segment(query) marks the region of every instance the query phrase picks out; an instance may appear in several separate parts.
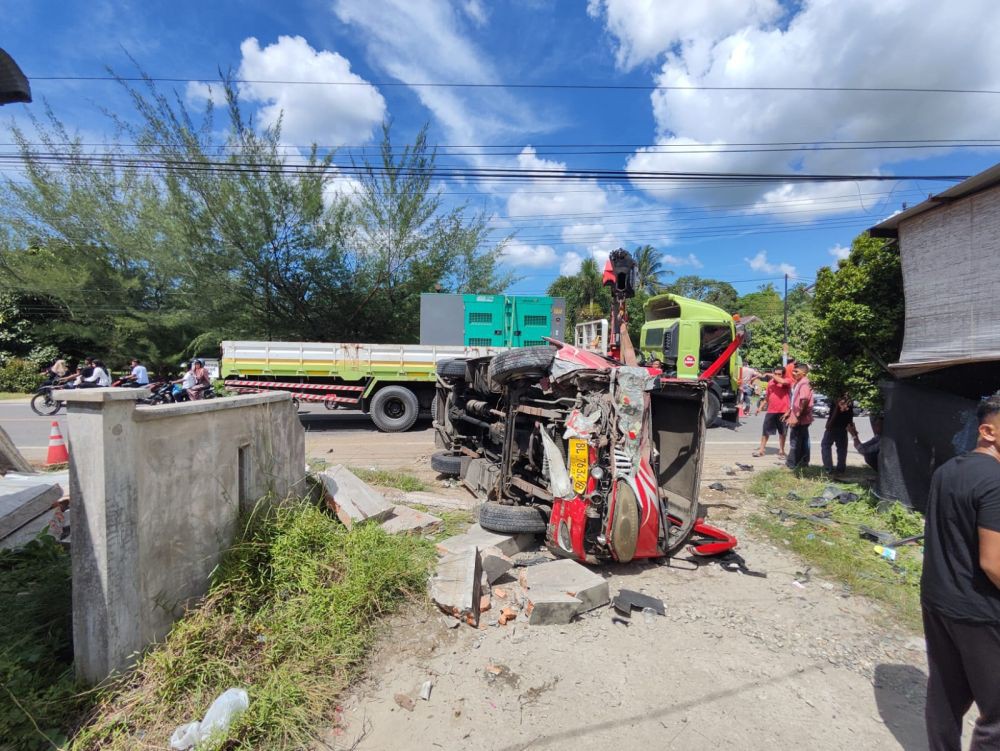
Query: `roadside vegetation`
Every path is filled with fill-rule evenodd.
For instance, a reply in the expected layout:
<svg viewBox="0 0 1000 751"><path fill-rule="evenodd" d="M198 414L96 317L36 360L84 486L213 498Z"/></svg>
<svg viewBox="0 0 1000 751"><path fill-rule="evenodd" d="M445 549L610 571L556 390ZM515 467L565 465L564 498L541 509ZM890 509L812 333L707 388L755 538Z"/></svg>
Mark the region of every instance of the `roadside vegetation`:
<svg viewBox="0 0 1000 751"><path fill-rule="evenodd" d="M874 548L880 543L861 537L862 525L897 539L923 534L923 517L896 503L880 508L879 501L864 484L860 475L845 482L832 482L816 468L795 475L782 469L767 470L755 475L747 488L751 494L765 501L766 508L751 518L751 526L780 544L788 546L821 573L848 586L853 593L867 596L883 604L890 613L890 619L915 630L920 630L919 580L922 566L922 541L901 546L896 549L896 561L886 560ZM823 508L811 508L808 504L830 485L859 497L845 504L833 499Z"/></svg>
<svg viewBox="0 0 1000 751"><path fill-rule="evenodd" d="M370 469L351 467L350 469L358 478L371 485L397 489L406 492L426 491L430 488L426 483L415 476L403 471Z"/></svg>
<svg viewBox="0 0 1000 751"><path fill-rule="evenodd" d="M229 686L248 690L251 704L215 747L230 749L279 749L308 747L316 730L333 725L338 697L358 671L375 635L378 620L411 599L422 597L433 553L431 542L411 537L387 535L375 525L363 525L347 532L336 520L312 503L300 502L267 510L261 506L246 522L243 533L218 568L205 601L177 622L166 639L145 655L135 669L103 692L70 746L78 751L164 747L176 725L201 717L214 698Z"/></svg>
<svg viewBox="0 0 1000 751"><path fill-rule="evenodd" d="M51 536L44 535L15 551L0 551L0 656L0 749L7 751L30 751L60 747L66 740L69 727L87 700L77 695L72 660L71 595L70 561L68 552Z"/></svg>

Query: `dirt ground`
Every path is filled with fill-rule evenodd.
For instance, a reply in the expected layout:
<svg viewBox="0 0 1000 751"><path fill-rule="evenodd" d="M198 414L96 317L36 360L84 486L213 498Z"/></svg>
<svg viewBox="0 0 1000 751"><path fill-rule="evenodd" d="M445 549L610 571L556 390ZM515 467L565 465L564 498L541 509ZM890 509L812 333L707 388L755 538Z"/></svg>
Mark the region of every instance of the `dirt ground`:
<svg viewBox="0 0 1000 751"><path fill-rule="evenodd" d="M530 627L520 620L498 627L487 612L480 629L458 626L428 606L417 608L396 619L387 631L365 679L355 687L342 706L342 727L327 732L322 747L340 749L599 749L644 746L681 749L714 746L742 749L926 749L922 717L926 664L922 637L902 630L881 607L810 574L793 554L746 533L745 520L755 507L741 489L750 473L729 476L723 468L737 461L754 463L755 471L776 465L776 457L747 459L758 434L752 424L738 430L714 429L708 436L702 500L710 518L741 538L739 550L751 568L768 573L763 579L725 571L716 564L697 566L682 557L667 565L633 564L603 568L612 593L625 586L663 599L667 616L649 619L636 612L626 624L614 621L611 608L596 609L567 626ZM462 502L463 489L443 486L427 464L434 447L429 429L387 436L369 429L360 421L336 431L307 434L307 455L357 466L406 469L429 481L451 503ZM412 712L400 707L393 698L400 693L416 699ZM434 684L429 701L416 698L426 680ZM728 486L724 493L705 490L716 479Z"/></svg>

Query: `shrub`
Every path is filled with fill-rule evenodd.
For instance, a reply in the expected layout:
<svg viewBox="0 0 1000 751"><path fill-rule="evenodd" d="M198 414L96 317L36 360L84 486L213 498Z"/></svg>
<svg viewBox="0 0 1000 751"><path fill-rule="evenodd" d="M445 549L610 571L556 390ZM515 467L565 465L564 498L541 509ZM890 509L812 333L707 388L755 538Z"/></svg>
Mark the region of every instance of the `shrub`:
<svg viewBox="0 0 1000 751"><path fill-rule="evenodd" d="M0 368L0 392L8 392L29 393L35 391L44 379L40 373L37 366L28 360L17 358L10 358Z"/></svg>

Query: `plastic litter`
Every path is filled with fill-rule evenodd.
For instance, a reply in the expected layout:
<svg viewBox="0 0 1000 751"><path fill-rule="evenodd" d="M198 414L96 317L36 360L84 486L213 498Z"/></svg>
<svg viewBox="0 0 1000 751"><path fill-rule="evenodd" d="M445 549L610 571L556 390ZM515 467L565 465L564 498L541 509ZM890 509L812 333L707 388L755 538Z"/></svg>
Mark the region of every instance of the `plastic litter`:
<svg viewBox="0 0 1000 751"><path fill-rule="evenodd" d="M573 494L573 484L561 454L552 439L545 430L540 430L543 449L548 462L550 485L551 492L555 498L570 498Z"/></svg>
<svg viewBox="0 0 1000 751"><path fill-rule="evenodd" d="M590 417L584 416L579 410L574 409L570 414L565 423L564 439L577 438L588 440L594 432L601 417L600 411L595 411Z"/></svg>
<svg viewBox="0 0 1000 751"><path fill-rule="evenodd" d="M652 624L655 620L658 614L654 608L646 607L642 609L643 619L646 624Z"/></svg>
<svg viewBox="0 0 1000 751"><path fill-rule="evenodd" d="M880 545L874 546L874 551L880 555L883 558L890 561L895 561L897 557L897 551L893 548Z"/></svg>
<svg viewBox="0 0 1000 751"><path fill-rule="evenodd" d="M229 688L217 697L212 703L201 722L196 721L179 726L172 735L170 741L170 748L176 751L185 751L216 736L227 732L232 722L249 708L249 697L246 690L238 688Z"/></svg>
<svg viewBox="0 0 1000 751"><path fill-rule="evenodd" d="M725 486L719 482L714 482L708 486L710 490L722 491L726 490Z"/></svg>
<svg viewBox="0 0 1000 751"><path fill-rule="evenodd" d="M423 683L420 692L419 697L421 700L428 701L430 697L433 684L432 685L432 681L428 680Z"/></svg>

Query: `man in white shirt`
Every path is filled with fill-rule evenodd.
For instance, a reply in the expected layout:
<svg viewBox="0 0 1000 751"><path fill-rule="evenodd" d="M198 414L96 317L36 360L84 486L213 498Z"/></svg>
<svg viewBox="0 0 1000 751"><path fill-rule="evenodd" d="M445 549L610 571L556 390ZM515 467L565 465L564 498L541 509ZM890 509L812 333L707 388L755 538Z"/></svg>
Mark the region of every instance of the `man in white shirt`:
<svg viewBox="0 0 1000 751"><path fill-rule="evenodd" d="M127 385L146 386L150 384L147 368L138 360L134 358L130 361L131 367L131 373L123 379Z"/></svg>

